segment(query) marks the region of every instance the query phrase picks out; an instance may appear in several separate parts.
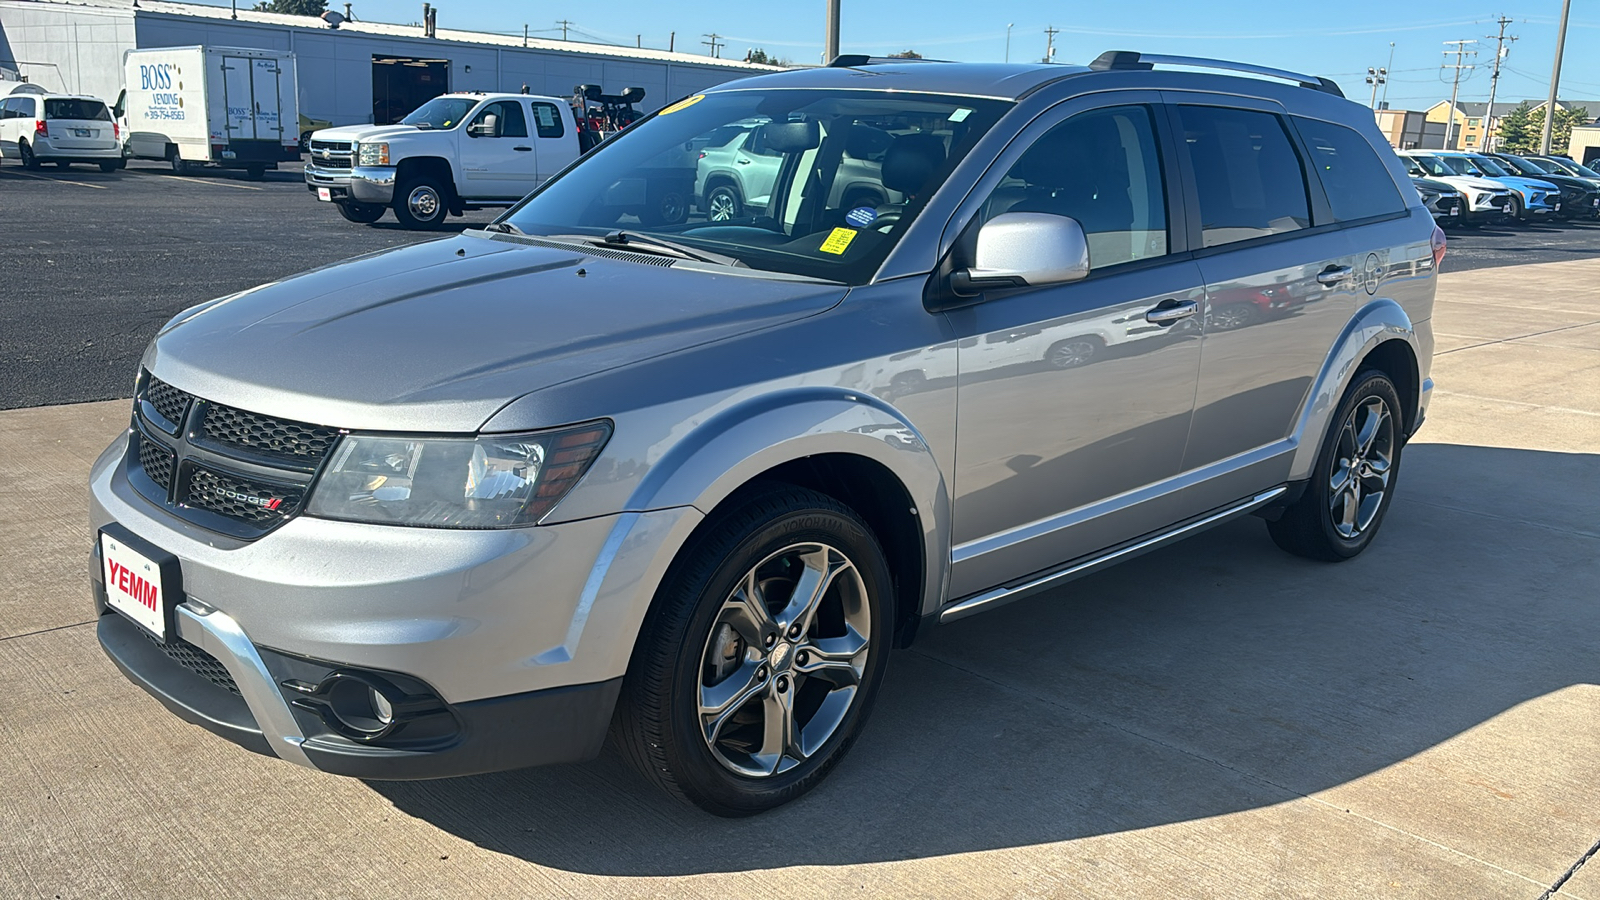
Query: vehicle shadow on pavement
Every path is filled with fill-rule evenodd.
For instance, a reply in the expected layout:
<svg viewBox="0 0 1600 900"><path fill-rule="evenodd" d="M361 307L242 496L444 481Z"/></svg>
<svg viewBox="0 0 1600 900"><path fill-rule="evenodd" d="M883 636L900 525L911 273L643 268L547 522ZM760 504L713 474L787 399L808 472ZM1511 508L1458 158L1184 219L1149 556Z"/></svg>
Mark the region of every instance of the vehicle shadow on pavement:
<svg viewBox="0 0 1600 900"><path fill-rule="evenodd" d="M1600 572L1594 505L1600 494L1600 456L1419 443L1407 449L1403 487L1379 539L1362 557L1336 566L1299 560L1275 549L1258 520L1244 519L1053 592L956 625L928 630L912 650L897 652L871 722L849 757L814 793L776 812L745 820L720 820L660 795L631 773L613 751L590 764L430 782L368 784L400 810L490 850L565 870L608 875L656 876L902 860L1069 840L1264 807L1341 785L1422 753L1531 699L1600 678L1592 604Z"/></svg>

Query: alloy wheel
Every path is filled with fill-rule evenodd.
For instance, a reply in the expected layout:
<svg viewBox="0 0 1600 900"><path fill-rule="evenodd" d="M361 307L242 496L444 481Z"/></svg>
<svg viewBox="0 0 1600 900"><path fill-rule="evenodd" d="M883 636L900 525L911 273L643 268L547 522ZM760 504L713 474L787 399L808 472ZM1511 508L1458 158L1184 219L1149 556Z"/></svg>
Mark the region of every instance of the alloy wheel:
<svg viewBox="0 0 1600 900"><path fill-rule="evenodd" d="M725 192L720 191L713 193L709 200L709 208L708 219L719 222L731 220L735 215L735 199Z"/></svg>
<svg viewBox="0 0 1600 900"><path fill-rule="evenodd" d="M698 692L698 718L703 738L719 764L740 775L760 779L783 773L816 754L839 729L854 704L872 652L871 616L865 585L856 565L839 549L823 543L803 543L780 549L749 569L722 604L702 652Z"/></svg>
<svg viewBox="0 0 1600 900"><path fill-rule="evenodd" d="M1370 397L1354 408L1340 431L1329 480L1329 511L1335 531L1343 538L1351 540L1361 535L1371 524L1381 508L1390 484L1395 447L1394 419L1388 404L1380 397Z"/></svg>

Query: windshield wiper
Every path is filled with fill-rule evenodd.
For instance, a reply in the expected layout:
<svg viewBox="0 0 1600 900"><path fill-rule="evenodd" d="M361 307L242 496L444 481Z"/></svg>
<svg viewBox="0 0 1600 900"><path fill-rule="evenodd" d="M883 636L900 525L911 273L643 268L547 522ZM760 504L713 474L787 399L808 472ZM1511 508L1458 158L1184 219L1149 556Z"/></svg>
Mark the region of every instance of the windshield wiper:
<svg viewBox="0 0 1600 900"><path fill-rule="evenodd" d="M680 258L729 266L745 265L735 257L712 253L696 249L683 244L652 236L643 235L616 229L597 241L589 239L593 243L676 256Z"/></svg>

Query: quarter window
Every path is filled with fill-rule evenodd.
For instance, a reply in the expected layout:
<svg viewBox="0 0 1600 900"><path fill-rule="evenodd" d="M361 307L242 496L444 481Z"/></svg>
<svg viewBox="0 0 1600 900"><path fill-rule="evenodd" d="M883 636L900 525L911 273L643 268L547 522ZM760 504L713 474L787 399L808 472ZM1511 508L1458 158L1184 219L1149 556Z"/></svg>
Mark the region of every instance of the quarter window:
<svg viewBox="0 0 1600 900"><path fill-rule="evenodd" d="M1151 112L1142 105L1095 110L1075 116L1047 132L1021 156L987 200L982 213L984 221L1009 212L1046 213L1073 218L1080 223L1088 240L1091 268L1099 269L1168 253L1166 194Z"/></svg>
<svg viewBox="0 0 1600 900"><path fill-rule="evenodd" d="M34 98L18 97L20 98L13 98L13 117L28 118L32 118L36 117L36 102Z"/></svg>
<svg viewBox="0 0 1600 900"><path fill-rule="evenodd" d="M1367 140L1354 130L1329 123L1296 117L1294 122L1306 144L1335 218L1344 221L1401 213L1406 207L1386 165L1380 160Z"/></svg>
<svg viewBox="0 0 1600 900"><path fill-rule="evenodd" d="M535 102L531 105L538 138L559 138L564 136L564 123L556 107L548 103Z"/></svg>
<svg viewBox="0 0 1600 900"><path fill-rule="evenodd" d="M1184 132L1183 146L1190 160L1199 197L1203 246L1210 247L1307 228L1310 224L1307 184L1300 160L1279 116L1260 112L1217 107L1179 106L1179 113Z"/></svg>

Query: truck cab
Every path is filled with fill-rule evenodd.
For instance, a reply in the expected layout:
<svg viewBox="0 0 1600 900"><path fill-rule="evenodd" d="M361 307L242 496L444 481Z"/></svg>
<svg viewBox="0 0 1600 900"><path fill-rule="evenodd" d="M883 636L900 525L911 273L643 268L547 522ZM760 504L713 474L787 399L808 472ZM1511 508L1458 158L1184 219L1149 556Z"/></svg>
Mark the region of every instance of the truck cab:
<svg viewBox="0 0 1600 900"><path fill-rule="evenodd" d="M555 98L522 94L470 92L437 96L393 125L355 125L318 130L311 135L305 171L307 187L319 200L335 204L348 221L374 223L391 207L402 226L425 229L440 227L449 215L462 215L466 210L511 206L579 156L577 125L568 104Z"/></svg>

